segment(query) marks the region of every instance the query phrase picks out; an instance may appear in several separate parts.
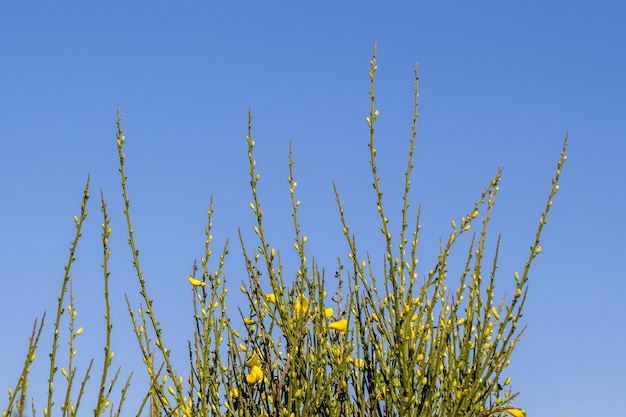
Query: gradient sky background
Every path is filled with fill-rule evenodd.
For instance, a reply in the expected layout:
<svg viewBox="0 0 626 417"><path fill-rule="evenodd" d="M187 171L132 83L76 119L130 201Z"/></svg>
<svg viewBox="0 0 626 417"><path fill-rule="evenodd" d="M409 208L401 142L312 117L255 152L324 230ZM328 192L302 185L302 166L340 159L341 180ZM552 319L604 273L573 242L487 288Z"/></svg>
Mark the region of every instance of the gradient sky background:
<svg viewBox="0 0 626 417"><path fill-rule="evenodd" d="M139 303L138 286L131 264L121 204L115 138L115 106L121 106L134 225L148 287L181 372L185 372L186 342L192 335L190 291L186 278L203 252L207 205L213 195L215 251L231 238L227 268L233 307L241 301L237 289L245 275L236 229L240 226L254 247L245 144L248 107L252 108L261 194L272 244L294 259L286 177L289 141L293 142L302 229L309 239L309 251L332 277L337 257L349 251L341 233L331 182L336 181L360 249L379 256L381 245L368 162L368 73L373 43L378 42L377 104L378 158L388 213L398 213L411 123L414 65L420 62L420 109L412 207L422 204L421 259L424 273L435 261L439 236L448 236L451 219L464 215L501 165L505 166L490 236L502 233L499 295L512 288L512 272L522 268L547 196L566 130L570 138L568 159L542 243L544 250L533 267L524 320L529 326L515 352L508 373L529 416L623 416L626 367L624 351L626 229L624 220L626 165L626 5L620 1L430 2L250 2L246 4L207 1L157 2L1 2L0 7L0 185L3 199L0 208L0 388L4 391L17 381L33 320L48 310L48 322L31 379L30 394L37 398L37 410L42 411L53 315L87 174L91 173L90 213L73 270L78 325L86 329L77 342L81 367L93 355L99 370L104 331L98 189L104 189L113 228L111 269L115 363L135 372L135 394L145 379L122 294ZM87 392L83 413L91 413L95 392ZM134 414L138 394L132 396L126 412Z"/></svg>

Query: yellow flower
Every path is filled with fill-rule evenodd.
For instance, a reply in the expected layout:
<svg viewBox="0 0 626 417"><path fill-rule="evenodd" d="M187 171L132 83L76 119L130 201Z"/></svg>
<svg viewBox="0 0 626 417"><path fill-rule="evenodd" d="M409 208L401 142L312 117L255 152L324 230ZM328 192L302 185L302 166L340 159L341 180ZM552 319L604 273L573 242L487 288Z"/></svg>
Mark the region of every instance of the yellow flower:
<svg viewBox="0 0 626 417"><path fill-rule="evenodd" d="M188 280L191 285L194 286L206 286L206 283L196 279L192 277L191 276Z"/></svg>
<svg viewBox="0 0 626 417"><path fill-rule="evenodd" d="M466 320L466 319L467 318L464 317L460 318L457 322L457 326L460 326L464 324Z"/></svg>
<svg viewBox="0 0 626 417"><path fill-rule="evenodd" d="M507 410L507 413L514 417L525 417L526 415L526 414L525 410L517 408L511 408Z"/></svg>
<svg viewBox="0 0 626 417"><path fill-rule="evenodd" d="M353 358L351 357L348 359L350 363L352 363L355 367L359 368L363 368L365 366L365 362L363 359L359 358Z"/></svg>
<svg viewBox="0 0 626 417"><path fill-rule="evenodd" d="M249 318L243 318L244 323L247 325L251 325L255 323L255 321Z"/></svg>
<svg viewBox="0 0 626 417"><path fill-rule="evenodd" d="M266 301L270 303L275 305L277 300L276 297L277 296L273 293L267 293L269 294L265 294L265 297Z"/></svg>
<svg viewBox="0 0 626 417"><path fill-rule="evenodd" d="M229 393L232 398L239 398L239 392L238 388L234 387L232 387L229 389Z"/></svg>
<svg viewBox="0 0 626 417"><path fill-rule="evenodd" d="M263 373L262 369L258 366L253 366L251 369L251 373L255 375L259 381L260 380L263 379Z"/></svg>
<svg viewBox="0 0 626 417"><path fill-rule="evenodd" d="M342 319L340 320L339 320L329 324L329 328L335 330L342 332L346 331L348 323L346 319Z"/></svg>
<svg viewBox="0 0 626 417"><path fill-rule="evenodd" d="M298 296L296 299L295 306L296 313L297 315L301 315L303 313L308 313L309 309L309 301L306 297L302 296Z"/></svg>
<svg viewBox="0 0 626 417"><path fill-rule="evenodd" d="M251 368L257 366L261 363L261 355L257 352L255 351L252 355L252 356L249 360L246 365Z"/></svg>
<svg viewBox="0 0 626 417"><path fill-rule="evenodd" d="M258 366L253 366L251 367L251 371L250 373L246 375L246 382L249 384L254 384L262 380L263 378L263 373L262 369Z"/></svg>
<svg viewBox="0 0 626 417"><path fill-rule="evenodd" d="M256 378L255 374L249 373L251 374L247 374L245 378L246 378L246 382L251 385L256 383L257 382L257 378Z"/></svg>
<svg viewBox="0 0 626 417"><path fill-rule="evenodd" d="M330 318L333 317L334 313L334 312L333 308L329 308L331 307L327 308L326 308L324 312L326 318Z"/></svg>

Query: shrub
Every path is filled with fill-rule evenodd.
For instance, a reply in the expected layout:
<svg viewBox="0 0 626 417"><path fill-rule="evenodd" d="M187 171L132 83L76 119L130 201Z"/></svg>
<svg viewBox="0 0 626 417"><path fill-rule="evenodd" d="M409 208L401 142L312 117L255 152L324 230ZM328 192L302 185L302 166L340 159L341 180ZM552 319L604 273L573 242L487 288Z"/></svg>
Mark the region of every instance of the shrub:
<svg viewBox="0 0 626 417"><path fill-rule="evenodd" d="M257 242L250 248L239 234L248 280L240 289L248 300L247 310L234 311L226 305L226 279L223 268L228 251L226 244L218 255L217 270L211 273L213 206L209 206L204 256L187 281L193 288L195 331L189 343L190 371L187 375L175 370L143 276L135 240L126 185L124 144L125 140L118 111L117 142L125 218L143 305L134 308L127 297L128 310L150 382L137 416L147 408L150 416L455 416L525 415L517 406L506 370L510 356L522 333L519 322L526 297L529 271L534 258L541 252L540 237L557 190L567 144L567 135L550 192L523 270L514 273L514 295L496 299L495 288L499 238L491 263L484 263L487 232L500 180L499 170L475 202L452 226L452 230L443 243L431 269L421 277L418 273L418 242L421 212L409 214L409 197L418 112L418 74L416 66L413 120L405 177L400 229L394 238L385 212L376 161L375 130L377 115L374 90L377 66L375 52L370 64L369 150L373 184L385 248L382 270L378 270L369 254L360 250L346 220L339 192L335 186L336 203L349 252L346 259L339 257L332 282L327 284L324 271L307 253L307 238L300 227L291 149L289 156L289 187L295 244L299 267L292 278L283 267L281 252L271 245L265 231L261 199L256 190L260 177L256 170L250 113L247 138L250 184ZM79 380L74 363L73 341L83 330L75 328L70 272L82 228L88 214L89 178L84 190L80 214L75 217L76 231L58 300L50 358L47 400L43 415L52 415L54 384L58 371L60 321L63 314L69 314L69 363L59 371L67 383L60 407L63 416L77 415L93 361ZM112 406L111 393L119 378L119 367L108 380L113 359L108 284L109 236L111 232L105 199L101 196L106 342L94 414L120 415L130 383L130 375L123 383L117 407ZM10 394L2 415L25 415L29 372L44 324L45 315L33 325L23 370ZM473 232L458 279L452 282L448 276L450 253L461 235ZM72 386L80 384L76 397L72 399ZM32 415L37 415L33 400Z"/></svg>

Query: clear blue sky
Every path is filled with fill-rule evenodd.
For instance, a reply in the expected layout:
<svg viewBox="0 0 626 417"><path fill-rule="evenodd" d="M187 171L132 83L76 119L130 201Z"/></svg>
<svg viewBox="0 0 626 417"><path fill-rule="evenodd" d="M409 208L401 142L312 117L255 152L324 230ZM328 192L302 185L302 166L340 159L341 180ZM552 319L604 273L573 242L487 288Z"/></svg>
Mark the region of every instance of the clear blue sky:
<svg viewBox="0 0 626 417"><path fill-rule="evenodd" d="M236 236L238 226L252 238L245 146L248 107L252 108L262 197L273 244L288 252L292 242L286 181L288 144L293 141L303 232L308 235L311 252L332 277L336 256L346 254L330 183L334 178L344 199L346 212L363 250L381 250L367 155L368 67L374 41L378 42L378 157L389 213L398 209L410 129L415 61L420 62L420 113L412 203L423 207L422 259L426 268L433 263L439 237L450 232L450 220L465 214L501 164L505 169L492 227L503 234L500 291L510 290L511 273L522 267L549 189L566 129L570 136L569 157L543 240L543 250L532 271L524 321L528 326L508 371L530 417L623 416L626 364L624 353L626 228L624 220L626 165L626 5L619 1L433 2L206 2L74 2L1 2L0 7L0 183L2 198L0 209L0 387L3 391L16 382L33 319L48 310L48 324L33 373L30 392L43 409L46 362L56 301L87 173L91 173L90 215L73 270L78 325L86 327L78 342L79 358L101 357L104 330L98 189L104 190L112 220L112 284L115 363L141 375L140 357L123 301L125 292L138 304L138 286L131 264L122 214L115 140L115 110L120 105L127 139L126 151L132 212L145 275L168 341L185 372L186 340L192 336L190 294L186 278L203 250L207 206L212 195L215 208L215 250L230 236L231 250L227 261L233 304L242 301L234 294L245 274ZM93 392L82 407L91 412Z"/></svg>

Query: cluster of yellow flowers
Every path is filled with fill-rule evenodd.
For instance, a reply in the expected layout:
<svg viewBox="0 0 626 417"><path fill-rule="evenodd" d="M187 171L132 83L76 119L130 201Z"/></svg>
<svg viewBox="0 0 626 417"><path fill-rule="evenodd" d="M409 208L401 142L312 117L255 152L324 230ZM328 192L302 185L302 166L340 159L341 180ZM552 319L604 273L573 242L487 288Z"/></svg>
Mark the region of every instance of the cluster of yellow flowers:
<svg viewBox="0 0 626 417"><path fill-rule="evenodd" d="M263 358L259 350L255 350L246 362L245 365L248 370L244 378L245 382L250 385L254 385L262 381L267 381L267 377L263 370ZM295 298L294 307L295 318L301 318L311 315L311 304L309 299L304 296L300 295ZM348 329L348 320L344 318L328 322L328 328L341 333L345 333ZM262 296L268 304L276 306L278 300L277 295L273 293L266 293ZM363 368L366 362L360 358L349 357L347 361L357 368ZM334 309L330 307L324 309L323 315L325 319L329 320L333 318L334 314ZM233 399L239 398L240 394L239 389L235 387L231 387L228 392ZM189 277L189 281L194 287L206 285L204 283ZM243 321L246 326L250 326L255 324L255 320L244 316ZM239 343L239 349L244 352L249 351L243 343ZM232 332L238 337L238 332L234 331Z"/></svg>
<svg viewBox="0 0 626 417"><path fill-rule="evenodd" d="M246 364L249 367L250 371L245 377L247 384L255 384L264 379L264 375L262 370L260 366L261 364L261 356L259 352L254 352L251 357Z"/></svg>
<svg viewBox="0 0 626 417"><path fill-rule="evenodd" d="M268 382L270 364L265 359L257 347L250 352L244 364L246 370L241 380L249 386L253 386L263 381ZM315 308L309 299L303 295L297 295L293 303L293 310L288 313L292 319L301 320L321 316L315 312ZM334 308L324 308L321 315L328 329L342 336L349 330L349 320L340 314L336 319ZM345 360L356 369L363 369L367 365L364 359L350 355L351 348L342 346L332 347L333 357L339 358L340 362ZM261 293L263 305L266 310L270 305L277 309L282 302L283 294L269 293ZM415 322L419 316L413 312L410 304L403 303L402 315L413 314L410 331L412 338L416 336L417 326ZM232 386L227 389L228 396L233 400L241 398L241 386ZM255 329L258 318L243 317L243 322L249 331ZM517 408L502 409L514 417L525 417L525 411ZM192 277L187 279L194 288L206 287L206 283ZM495 320L499 320L501 310L493 305L490 311ZM382 318L377 313L371 312L371 319L380 327ZM386 396L387 387L383 386L376 396L379 400L383 400ZM249 351L249 347L244 340L238 344L239 350L245 353ZM467 320L464 316L456 320L456 326L463 326ZM235 337L240 338L239 333L233 328L232 332ZM346 389L346 381L341 381L341 386ZM424 355L420 354L418 360L422 360ZM505 385L509 383L511 379L507 379ZM413 302L419 302L416 298Z"/></svg>

